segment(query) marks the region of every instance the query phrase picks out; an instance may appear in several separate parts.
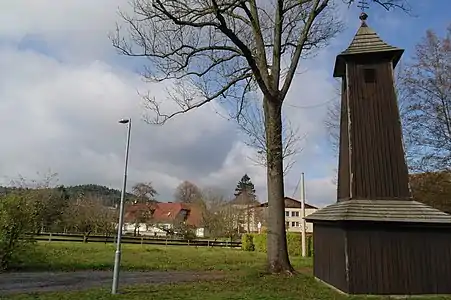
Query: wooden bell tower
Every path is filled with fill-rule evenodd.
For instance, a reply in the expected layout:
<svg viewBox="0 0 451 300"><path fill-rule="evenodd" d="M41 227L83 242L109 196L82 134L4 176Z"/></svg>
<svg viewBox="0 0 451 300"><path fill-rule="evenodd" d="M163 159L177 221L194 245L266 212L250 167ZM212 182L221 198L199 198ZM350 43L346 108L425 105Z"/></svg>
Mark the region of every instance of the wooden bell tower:
<svg viewBox="0 0 451 300"><path fill-rule="evenodd" d="M314 274L316 278L348 294L404 295L427 294L451 294L451 216L412 199L410 194L408 172L403 149L401 125L394 84L393 70L399 61L404 50L386 44L366 23L368 15L363 12L360 17L361 25L349 47L337 56L333 75L342 79L339 161L337 202L310 215L305 219L314 224Z"/></svg>

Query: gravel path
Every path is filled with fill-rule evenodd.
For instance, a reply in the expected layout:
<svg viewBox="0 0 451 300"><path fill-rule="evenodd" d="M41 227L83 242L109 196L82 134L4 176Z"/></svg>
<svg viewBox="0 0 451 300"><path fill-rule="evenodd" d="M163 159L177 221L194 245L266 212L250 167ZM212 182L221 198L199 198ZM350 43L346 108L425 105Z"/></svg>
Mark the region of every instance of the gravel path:
<svg viewBox="0 0 451 300"><path fill-rule="evenodd" d="M0 273L0 295L4 295L18 293L27 293L57 291L69 291L86 289L98 287L106 288L111 287L112 281L112 271L79 271L75 272L32 272L10 273ZM164 272L160 271L150 272L124 272L120 274L120 279L119 290L123 285L142 284L164 284L205 280L224 279L224 275L217 272L186 272L172 271Z"/></svg>

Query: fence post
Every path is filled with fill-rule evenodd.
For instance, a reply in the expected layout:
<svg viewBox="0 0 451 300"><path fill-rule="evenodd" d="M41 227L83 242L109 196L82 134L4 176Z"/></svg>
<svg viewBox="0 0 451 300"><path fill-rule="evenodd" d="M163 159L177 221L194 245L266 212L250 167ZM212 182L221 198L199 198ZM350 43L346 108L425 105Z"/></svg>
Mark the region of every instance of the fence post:
<svg viewBox="0 0 451 300"><path fill-rule="evenodd" d="M47 241L51 242L52 234L51 232L49 235L49 240Z"/></svg>
<svg viewBox="0 0 451 300"><path fill-rule="evenodd" d="M168 241L166 237L165 242L165 246L167 246Z"/></svg>
<svg viewBox="0 0 451 300"><path fill-rule="evenodd" d="M207 241L207 247L211 246L210 245L210 241L208 239Z"/></svg>
<svg viewBox="0 0 451 300"><path fill-rule="evenodd" d="M141 237L141 245L143 245L143 237Z"/></svg>
<svg viewBox="0 0 451 300"><path fill-rule="evenodd" d="M189 247L190 244L190 240L188 238L187 243Z"/></svg>

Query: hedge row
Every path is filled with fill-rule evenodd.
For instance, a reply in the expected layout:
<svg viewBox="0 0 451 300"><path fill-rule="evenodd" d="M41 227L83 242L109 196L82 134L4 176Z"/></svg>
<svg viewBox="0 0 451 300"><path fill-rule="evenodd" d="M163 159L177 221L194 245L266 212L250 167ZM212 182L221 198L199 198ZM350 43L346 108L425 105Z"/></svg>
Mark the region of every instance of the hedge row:
<svg viewBox="0 0 451 300"><path fill-rule="evenodd" d="M242 249L245 251L267 252L267 236L266 232L261 234L243 234L242 239ZM300 233L286 232L287 239L288 253L292 256L300 256L302 253L302 237ZM306 241L307 252L307 256L313 256L313 236L307 236Z"/></svg>

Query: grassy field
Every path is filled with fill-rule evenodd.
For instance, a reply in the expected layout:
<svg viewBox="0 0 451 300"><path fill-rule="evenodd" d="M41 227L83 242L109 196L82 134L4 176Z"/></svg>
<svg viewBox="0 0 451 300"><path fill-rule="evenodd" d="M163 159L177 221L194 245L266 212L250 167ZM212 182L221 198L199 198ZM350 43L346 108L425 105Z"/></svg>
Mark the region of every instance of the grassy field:
<svg viewBox="0 0 451 300"><path fill-rule="evenodd" d="M226 280L206 282L162 285L135 286L121 289L123 294L111 296L109 289L97 289L79 292L53 293L48 293L28 295L16 295L7 299L26 300L36 299L49 300L65 299L69 300L76 299L92 300L97 299L132 299L136 300L147 299L167 300L172 299L203 299L208 300L233 299L237 300L256 299L262 300L271 299L304 299L309 300L334 299L369 299L364 297L349 297L339 294L319 283L310 275L311 259L292 258L293 266L302 272L295 276L281 276L261 275L265 261L265 254L230 249L177 247L164 247L132 245L125 245L123 253L123 268L130 270L223 270L229 275ZM72 270L81 269L111 269L114 252L114 245L69 243L40 243L35 253L29 256L25 262L32 269ZM442 297L418 299L451 299ZM371 297L370 299L389 299L387 298Z"/></svg>
<svg viewBox="0 0 451 300"><path fill-rule="evenodd" d="M122 246L122 260L121 264L123 270L191 270L195 271L214 270L237 271L252 271L262 268L266 257L265 253L246 252L239 249L175 246L135 245L127 244ZM50 270L54 271L91 270L107 270L113 268L115 245L111 244L92 243L50 242L39 242L35 250L22 258L22 264L15 266L16 269L27 270ZM299 268L311 265L311 259L303 259L297 257L292 260L294 265Z"/></svg>

